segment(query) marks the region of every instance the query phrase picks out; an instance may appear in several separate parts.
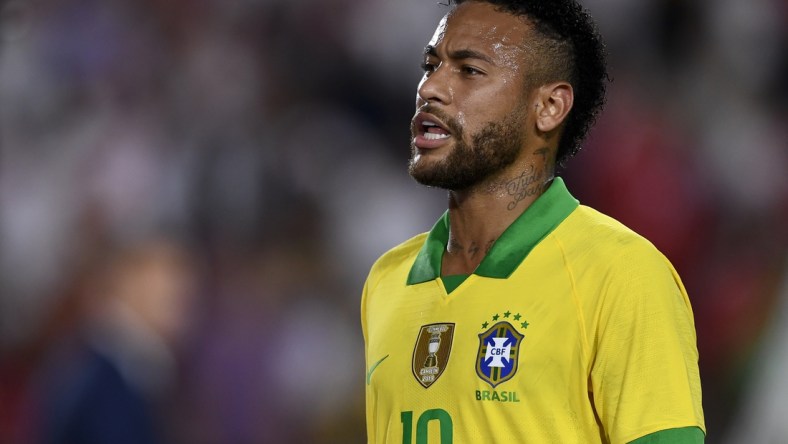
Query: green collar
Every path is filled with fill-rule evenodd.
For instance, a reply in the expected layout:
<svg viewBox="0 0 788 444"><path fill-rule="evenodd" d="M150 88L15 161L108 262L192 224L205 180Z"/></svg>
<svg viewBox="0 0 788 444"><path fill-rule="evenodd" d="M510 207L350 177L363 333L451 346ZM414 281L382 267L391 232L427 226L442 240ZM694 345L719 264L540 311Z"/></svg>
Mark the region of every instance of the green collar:
<svg viewBox="0 0 788 444"><path fill-rule="evenodd" d="M476 275L493 278L508 278L536 245L559 225L580 203L569 193L562 179L559 177L554 179L548 190L528 207L502 234L474 272ZM446 211L429 233L409 273L407 284L411 285L434 280L440 276L442 258L448 242L450 224L448 211Z"/></svg>

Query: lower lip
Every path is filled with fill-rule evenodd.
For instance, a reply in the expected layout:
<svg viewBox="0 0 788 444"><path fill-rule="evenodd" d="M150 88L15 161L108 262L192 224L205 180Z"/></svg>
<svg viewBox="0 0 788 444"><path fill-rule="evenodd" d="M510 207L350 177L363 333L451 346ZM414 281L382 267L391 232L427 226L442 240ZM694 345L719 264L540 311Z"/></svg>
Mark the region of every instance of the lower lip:
<svg viewBox="0 0 788 444"><path fill-rule="evenodd" d="M421 135L417 135L414 139L414 144L417 148L422 149L433 149L438 148L444 145L453 138L450 136L445 138L437 139L428 139Z"/></svg>

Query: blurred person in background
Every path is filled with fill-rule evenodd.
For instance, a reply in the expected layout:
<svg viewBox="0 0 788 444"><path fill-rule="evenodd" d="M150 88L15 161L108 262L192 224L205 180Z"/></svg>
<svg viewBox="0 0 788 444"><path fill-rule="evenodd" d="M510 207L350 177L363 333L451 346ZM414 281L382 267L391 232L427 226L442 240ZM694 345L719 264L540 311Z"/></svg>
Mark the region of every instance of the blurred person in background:
<svg viewBox="0 0 788 444"><path fill-rule="evenodd" d="M372 267L362 296L362 317L367 365L366 391L368 441L380 443L429 442L531 441L542 443L702 443L705 437L695 326L687 292L671 263L647 240L611 218L578 203L554 171L574 155L603 104L607 76L603 44L588 13L574 1L547 2L511 1L455 1L424 51L424 75L418 87L412 137L411 175L421 184L448 190L448 210L429 232L414 237L384 254Z"/></svg>
<svg viewBox="0 0 788 444"><path fill-rule="evenodd" d="M114 444L119 443L147 444L170 442L163 423L162 401L170 395L177 372L176 352L186 337L193 313L195 285L193 263L186 251L172 240L151 240L124 247L114 253L106 265L95 269L79 301L83 318L77 323L79 327L70 338L60 338L42 368L40 379L40 443Z"/></svg>

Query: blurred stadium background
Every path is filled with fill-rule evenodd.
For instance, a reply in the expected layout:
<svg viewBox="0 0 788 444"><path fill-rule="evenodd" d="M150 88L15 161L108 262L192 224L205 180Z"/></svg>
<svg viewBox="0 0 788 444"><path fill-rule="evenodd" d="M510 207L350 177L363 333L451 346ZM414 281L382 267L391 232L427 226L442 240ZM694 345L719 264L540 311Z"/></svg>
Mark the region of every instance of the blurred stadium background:
<svg viewBox="0 0 788 444"><path fill-rule="evenodd" d="M85 344L106 354L148 399L165 443L364 443L364 361L357 303L371 261L401 240L428 229L445 207L444 194L412 183L405 169L421 50L445 9L433 0L5 0L0 11L0 443L42 443L69 410L67 401L89 378ZM696 319L709 443L784 443L788 434L788 92L788 4L781 0L586 0L609 45L612 78L607 107L587 145L562 174L580 201L613 215L651 239L675 263L689 291Z"/></svg>

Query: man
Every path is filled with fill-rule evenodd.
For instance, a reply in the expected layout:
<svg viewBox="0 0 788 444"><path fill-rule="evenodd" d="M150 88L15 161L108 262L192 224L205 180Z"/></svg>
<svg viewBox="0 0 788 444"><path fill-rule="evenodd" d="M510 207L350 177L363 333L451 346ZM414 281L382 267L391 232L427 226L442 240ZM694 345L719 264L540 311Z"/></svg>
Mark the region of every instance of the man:
<svg viewBox="0 0 788 444"><path fill-rule="evenodd" d="M437 28L424 53L424 76L418 86L409 173L420 183L449 190L448 211L429 232L412 238L383 255L374 265L363 290L362 317L367 368L366 387L368 439L370 443L483 443L488 442L567 443L703 443L705 433L693 317L687 295L673 267L649 242L612 219L578 203L554 174L555 167L573 155L603 102L606 74L602 45L589 16L573 0L537 1L458 0Z"/></svg>
<svg viewBox="0 0 788 444"><path fill-rule="evenodd" d="M63 338L59 338L39 376L41 383L38 402L42 407L40 420L36 421L41 443L120 444L152 444L166 442L169 432L162 427L166 418L166 396L174 387L176 372L176 352L186 338L192 318L194 303L195 269L186 249L181 245L168 239L151 238L131 243L102 256L89 271L78 302L83 317L79 319L80 328Z"/></svg>

